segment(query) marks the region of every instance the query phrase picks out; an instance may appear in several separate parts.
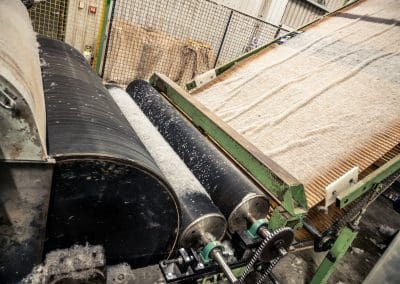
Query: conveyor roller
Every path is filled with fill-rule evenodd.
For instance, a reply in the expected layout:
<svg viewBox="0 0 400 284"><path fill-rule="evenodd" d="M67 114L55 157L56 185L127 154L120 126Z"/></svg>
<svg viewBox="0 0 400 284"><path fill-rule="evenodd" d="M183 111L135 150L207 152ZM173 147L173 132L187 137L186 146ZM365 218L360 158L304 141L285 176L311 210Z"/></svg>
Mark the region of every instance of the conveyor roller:
<svg viewBox="0 0 400 284"><path fill-rule="evenodd" d="M76 243L84 244L103 245L106 251L107 263L115 263L127 261L134 265L145 265L167 257L173 249L176 242L179 228L179 211L175 195L159 169L101 82L100 78L92 72L90 67L80 53L65 43L40 37L43 80L44 84L48 125L48 139L49 153L56 158L57 163L53 180L53 193L48 220L46 250L68 247Z"/></svg>

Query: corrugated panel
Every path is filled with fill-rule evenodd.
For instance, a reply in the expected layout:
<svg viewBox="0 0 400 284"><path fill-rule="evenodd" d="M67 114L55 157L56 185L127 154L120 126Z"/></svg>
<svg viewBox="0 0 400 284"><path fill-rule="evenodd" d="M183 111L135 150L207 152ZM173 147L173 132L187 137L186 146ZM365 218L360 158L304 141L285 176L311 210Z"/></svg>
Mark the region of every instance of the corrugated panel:
<svg viewBox="0 0 400 284"><path fill-rule="evenodd" d="M333 11L338 9L342 7L346 2L350 2L351 1L341 0L325 0L325 5L329 11Z"/></svg>
<svg viewBox="0 0 400 284"><path fill-rule="evenodd" d="M269 9L266 19L267 21L277 25L281 24L281 21L287 5L288 4L288 0L272 0Z"/></svg>
<svg viewBox="0 0 400 284"><path fill-rule="evenodd" d="M302 26L312 21L325 14L325 12L317 7L311 4L304 1L298 0L290 0L287 5L285 12L282 19L282 24L289 26L293 28L297 28Z"/></svg>
<svg viewBox="0 0 400 284"><path fill-rule="evenodd" d="M263 4L263 2L267 1L269 0L215 0L214 2L239 11L246 14L256 17L258 17Z"/></svg>

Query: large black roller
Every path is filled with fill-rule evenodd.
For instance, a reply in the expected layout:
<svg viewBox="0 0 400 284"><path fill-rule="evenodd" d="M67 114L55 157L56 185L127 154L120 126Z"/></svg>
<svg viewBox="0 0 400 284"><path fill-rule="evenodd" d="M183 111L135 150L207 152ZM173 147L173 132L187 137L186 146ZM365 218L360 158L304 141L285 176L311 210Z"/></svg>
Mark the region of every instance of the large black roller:
<svg viewBox="0 0 400 284"><path fill-rule="evenodd" d="M45 38L40 38L42 69L47 114L48 140L49 154L55 157L57 163L53 179L53 193L50 206L47 231L46 251L68 247L76 243L98 245L104 245L107 263L129 262L133 265L144 265L163 259L172 251L177 240L179 228L179 209L175 195L159 169L101 82L100 78L92 72L91 68L80 53L65 43Z"/></svg>
<svg viewBox="0 0 400 284"><path fill-rule="evenodd" d="M211 240L221 240L225 233L227 225L224 217L212 201L208 193L184 163L137 105L125 91L117 87L109 86L109 92L146 148L152 156L165 177L172 187L181 205L182 215L180 246L188 248L192 247L196 248L204 245Z"/></svg>
<svg viewBox="0 0 400 284"><path fill-rule="evenodd" d="M127 86L127 91L150 120L178 154L208 192L214 202L220 209L224 215L228 220L228 225L231 232L248 229L247 216L249 214L256 219L264 218L268 215L269 205L267 197L211 143L159 93L150 85L146 82L142 80L135 80Z"/></svg>
<svg viewBox="0 0 400 284"><path fill-rule="evenodd" d="M216 261L228 279L230 283L238 283L238 280L226 263L222 255L222 248L218 241L222 239L225 233L227 225L224 217L215 205L207 192L169 144L157 130L152 123L139 107L126 92L119 88L110 86L109 90L111 95L131 125L154 159L164 175L173 188L181 205L182 213L182 230L180 240L180 244L184 247L189 248L202 249L202 253Z"/></svg>

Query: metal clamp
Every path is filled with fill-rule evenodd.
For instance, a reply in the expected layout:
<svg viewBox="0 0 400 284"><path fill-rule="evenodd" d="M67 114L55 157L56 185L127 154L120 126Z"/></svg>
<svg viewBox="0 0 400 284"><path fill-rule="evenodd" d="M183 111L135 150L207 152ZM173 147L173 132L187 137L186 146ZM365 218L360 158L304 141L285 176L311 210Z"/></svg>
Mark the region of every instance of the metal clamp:
<svg viewBox="0 0 400 284"><path fill-rule="evenodd" d="M202 260L205 264L209 263L211 260L210 253L215 249L219 249L223 252L224 248L222 244L218 241L211 241L213 242L209 242L202 250L200 254L200 256Z"/></svg>
<svg viewBox="0 0 400 284"><path fill-rule="evenodd" d="M253 238L257 238L259 237L258 232L261 227L268 227L268 223L266 219L258 219L260 220L256 220L247 231L248 235L252 237Z"/></svg>
<svg viewBox="0 0 400 284"><path fill-rule="evenodd" d="M6 109L11 110L15 109L16 104L15 100L10 97L3 89L0 89L0 95L4 96L6 98L3 100L0 99L0 106Z"/></svg>

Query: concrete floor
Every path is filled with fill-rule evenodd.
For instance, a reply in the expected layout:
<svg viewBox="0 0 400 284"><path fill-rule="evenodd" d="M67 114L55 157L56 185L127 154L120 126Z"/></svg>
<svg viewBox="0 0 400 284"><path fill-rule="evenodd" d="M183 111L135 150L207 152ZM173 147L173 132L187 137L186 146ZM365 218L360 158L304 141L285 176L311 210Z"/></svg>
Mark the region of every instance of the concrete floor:
<svg viewBox="0 0 400 284"><path fill-rule="evenodd" d="M400 214L392 209L392 202L381 195L368 209L360 223L360 232L353 245L339 264L337 269L328 281L329 284L349 284L362 283L389 243L391 239L379 233L379 227L385 225L395 230L400 230ZM308 283L312 278L318 265L324 257L326 253L316 253L311 250L301 252L287 255L276 267L274 270L275 275L282 284L297 284ZM121 265L110 268L108 272L108 283L138 283L142 284L159 283L165 283L157 266L152 266L145 269L133 270L127 265ZM398 182L397 189L400 194L400 186Z"/></svg>
<svg viewBox="0 0 400 284"><path fill-rule="evenodd" d="M389 238L382 235L379 231L380 226L385 225L396 230L400 230L400 214L392 209L392 202L381 195L369 208L362 219L360 225L360 231L351 248L339 264L337 269L329 280L328 284L347 283L362 283L372 268L384 251L388 244ZM294 284L308 283L311 279L318 265L322 260L325 255L324 253L315 253L311 250L289 255L283 259L281 261L274 271L281 283Z"/></svg>

